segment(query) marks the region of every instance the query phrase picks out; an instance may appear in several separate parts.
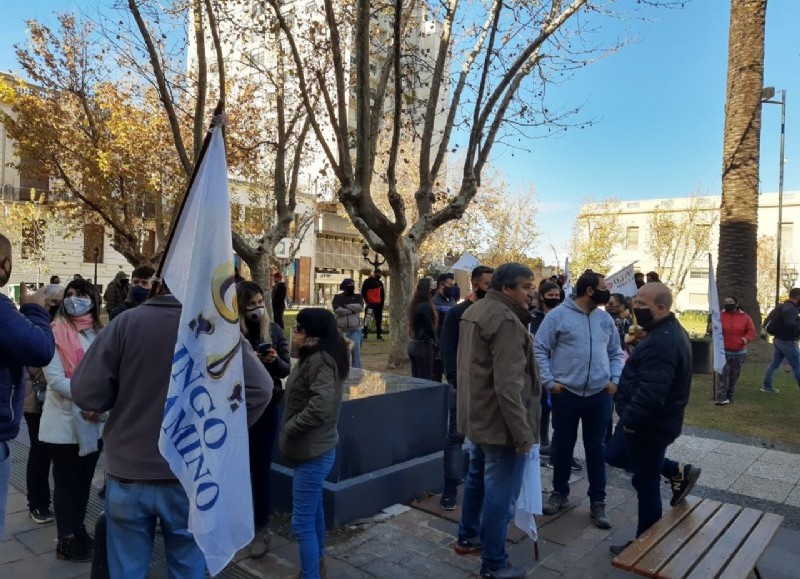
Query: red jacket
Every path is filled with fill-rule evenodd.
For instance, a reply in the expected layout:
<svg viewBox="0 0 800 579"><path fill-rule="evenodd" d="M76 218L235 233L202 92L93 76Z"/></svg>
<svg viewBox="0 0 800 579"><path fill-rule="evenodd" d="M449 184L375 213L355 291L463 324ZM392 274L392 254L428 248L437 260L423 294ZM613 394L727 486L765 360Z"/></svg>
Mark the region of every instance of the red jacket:
<svg viewBox="0 0 800 579"><path fill-rule="evenodd" d="M736 352L746 349L747 345L755 339L756 334L754 325L751 318L745 312L739 311L730 312L721 311L721 320L725 350ZM746 339L746 344L742 339Z"/></svg>

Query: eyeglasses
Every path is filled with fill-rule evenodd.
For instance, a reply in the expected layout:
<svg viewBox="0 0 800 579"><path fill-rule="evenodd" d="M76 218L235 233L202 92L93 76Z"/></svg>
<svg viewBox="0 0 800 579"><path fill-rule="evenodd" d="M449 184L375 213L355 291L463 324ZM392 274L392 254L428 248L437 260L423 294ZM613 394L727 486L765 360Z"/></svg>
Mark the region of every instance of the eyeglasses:
<svg viewBox="0 0 800 579"><path fill-rule="evenodd" d="M292 332L295 333L305 333L305 331L303 327L299 324L297 324L292 327Z"/></svg>

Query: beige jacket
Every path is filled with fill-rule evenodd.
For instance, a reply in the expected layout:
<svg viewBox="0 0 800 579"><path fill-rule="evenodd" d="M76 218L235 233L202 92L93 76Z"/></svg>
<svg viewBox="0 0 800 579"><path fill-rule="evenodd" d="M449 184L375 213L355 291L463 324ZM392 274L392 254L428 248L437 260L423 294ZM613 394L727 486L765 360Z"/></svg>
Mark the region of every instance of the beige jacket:
<svg viewBox="0 0 800 579"><path fill-rule="evenodd" d="M538 442L539 431L541 386L533 353L533 339L527 328L530 316L527 310L500 292L491 289L486 297L467 309L461 318L457 360L458 383L457 396L457 417L458 431L477 444L492 444L523 447Z"/></svg>

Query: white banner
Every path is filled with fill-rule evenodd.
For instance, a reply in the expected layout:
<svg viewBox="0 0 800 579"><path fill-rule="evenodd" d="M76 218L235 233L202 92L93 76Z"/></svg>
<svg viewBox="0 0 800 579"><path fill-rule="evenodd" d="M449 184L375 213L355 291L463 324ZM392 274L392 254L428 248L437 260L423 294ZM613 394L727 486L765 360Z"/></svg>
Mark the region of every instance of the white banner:
<svg viewBox="0 0 800 579"><path fill-rule="evenodd" d="M477 258L468 252L464 252L460 258L449 268L449 270L470 272L481 264Z"/></svg>
<svg viewBox="0 0 800 579"><path fill-rule="evenodd" d="M719 300L712 257L709 253L709 301L711 320L713 343L713 361L714 371L720 374L723 372L726 362L720 312Z"/></svg>
<svg viewBox="0 0 800 579"><path fill-rule="evenodd" d="M249 543L253 536L253 518L250 487L247 427L239 321L236 300L226 157L221 129L215 128L198 170L176 227L172 244L164 262L163 277L173 294L183 305L159 444L160 451L187 492L190 505L189 528L205 556L209 572L214 575L225 567L237 550Z"/></svg>
<svg viewBox="0 0 800 579"><path fill-rule="evenodd" d="M573 282L570 270L569 262L569 258L566 258L564 267L565 279L566 277L563 287L565 298L571 296L573 293Z"/></svg>
<svg viewBox="0 0 800 579"><path fill-rule="evenodd" d="M634 277L634 264L632 263L619 271L611 275L606 276L605 280L607 288L611 293L619 293L627 297L635 296L638 289Z"/></svg>

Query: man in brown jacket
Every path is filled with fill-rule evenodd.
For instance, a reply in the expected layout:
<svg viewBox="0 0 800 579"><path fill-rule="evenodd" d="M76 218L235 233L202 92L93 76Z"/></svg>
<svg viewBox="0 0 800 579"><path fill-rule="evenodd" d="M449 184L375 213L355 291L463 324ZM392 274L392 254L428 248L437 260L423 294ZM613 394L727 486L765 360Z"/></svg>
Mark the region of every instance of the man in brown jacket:
<svg viewBox="0 0 800 579"><path fill-rule="evenodd" d="M472 443L456 551L461 554L482 551L481 577L488 579L505 579L525 576L524 568L510 565L505 548L507 530L521 485L527 452L538 442L541 388L533 355L532 337L526 328L529 322L528 299L534 288L534 275L530 269L518 263L509 263L501 266L494 272L489 291L485 298L468 309L461 318L457 361L459 381L457 396L458 431L468 436Z"/></svg>

